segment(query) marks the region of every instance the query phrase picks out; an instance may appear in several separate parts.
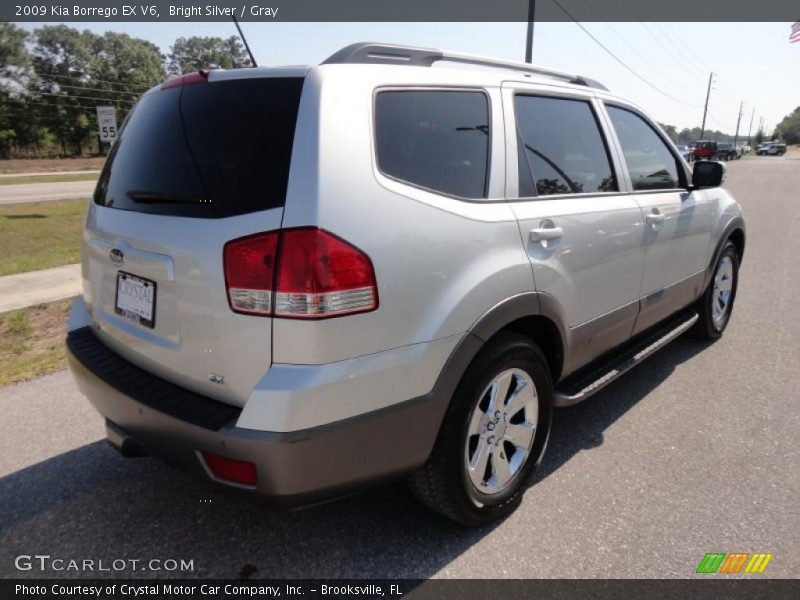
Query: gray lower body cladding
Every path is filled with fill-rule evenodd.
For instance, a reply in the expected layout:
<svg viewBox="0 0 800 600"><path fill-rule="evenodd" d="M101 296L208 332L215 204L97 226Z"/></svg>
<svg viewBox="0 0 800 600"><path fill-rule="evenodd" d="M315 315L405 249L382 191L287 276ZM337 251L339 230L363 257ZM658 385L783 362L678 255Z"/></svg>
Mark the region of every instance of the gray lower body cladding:
<svg viewBox="0 0 800 600"><path fill-rule="evenodd" d="M276 506L295 507L323 501L381 481L403 476L421 466L430 454L449 397L435 392L391 407L311 429L283 433L251 430L235 427L236 409L201 396L191 399L193 393L175 386L137 368L109 350L96 338L89 327L70 332L67 341L68 356L78 387L106 420L111 441L125 439L132 446L150 455L160 457L185 472L208 481L209 476L197 453L204 451L256 464L258 484L248 492L259 494ZM450 385L449 377L439 378L441 383ZM134 389L125 384L129 380L136 380ZM182 402L175 406L176 393Z"/></svg>

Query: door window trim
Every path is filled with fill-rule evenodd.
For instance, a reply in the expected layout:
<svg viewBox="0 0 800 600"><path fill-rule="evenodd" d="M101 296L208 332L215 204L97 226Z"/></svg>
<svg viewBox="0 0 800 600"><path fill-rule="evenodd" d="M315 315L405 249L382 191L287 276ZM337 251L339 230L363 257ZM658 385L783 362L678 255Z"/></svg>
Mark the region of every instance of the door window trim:
<svg viewBox="0 0 800 600"><path fill-rule="evenodd" d="M494 144L493 109L492 100L488 90L479 86L468 86L456 85L452 86L442 85L429 86L425 85L389 85L376 87L373 91L371 104L372 112L371 122L372 128L371 140L373 145L372 154L375 168L381 176L397 183L440 196L470 203L484 203L503 200L493 199L489 197L492 162L492 155ZM398 92L414 91L451 92L477 92L482 94L486 100L488 133L483 195L476 198L462 197L439 190L432 189L410 181L402 179L387 173L382 169L378 158L377 129L377 112L376 107L378 93L394 91Z"/></svg>
<svg viewBox="0 0 800 600"><path fill-rule="evenodd" d="M513 144L517 154L514 158L518 165L520 151L519 142L523 139L520 132L519 121L516 109L516 100L518 96L537 97L583 102L588 105L595 122L597 130L603 144L608 162L616 181L617 190L608 192L575 192L541 195L536 190L534 181L534 196L521 196L519 188L519 173L517 173L517 198L508 198L508 202L562 199L615 196L625 193L622 183L622 170L623 164L619 163L612 152L612 144L609 138L609 132L598 110L594 96L570 94L566 92L531 90L511 87L511 106L515 136Z"/></svg>

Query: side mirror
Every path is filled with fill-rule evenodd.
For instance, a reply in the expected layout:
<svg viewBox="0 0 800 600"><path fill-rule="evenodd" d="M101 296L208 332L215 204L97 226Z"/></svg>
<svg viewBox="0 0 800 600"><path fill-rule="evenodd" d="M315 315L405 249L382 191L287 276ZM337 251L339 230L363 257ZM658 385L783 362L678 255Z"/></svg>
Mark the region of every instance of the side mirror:
<svg viewBox="0 0 800 600"><path fill-rule="evenodd" d="M720 186L725 181L727 174L726 166L722 162L712 161L698 161L694 163L692 179L692 185L693 189L716 187Z"/></svg>

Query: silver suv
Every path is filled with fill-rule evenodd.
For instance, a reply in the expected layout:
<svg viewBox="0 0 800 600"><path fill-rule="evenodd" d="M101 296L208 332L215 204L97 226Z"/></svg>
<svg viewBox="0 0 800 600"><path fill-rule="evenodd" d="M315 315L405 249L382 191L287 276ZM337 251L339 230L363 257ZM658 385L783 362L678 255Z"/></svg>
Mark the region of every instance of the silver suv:
<svg viewBox="0 0 800 600"><path fill-rule="evenodd" d="M479 525L506 515L518 505L547 444L552 409L584 400L687 329L713 340L721 335L731 315L745 236L740 207L720 185L726 172L721 162L698 162L693 173L661 129L640 109L588 78L527 65L419 48L356 43L317 66L204 71L175 78L147 92L134 108L107 160L87 215L83 240L83 296L72 309L67 340L71 366L80 388L106 420L108 438L125 456L156 455L197 476L290 506L313 503L389 479L405 477L425 504L460 523Z"/></svg>

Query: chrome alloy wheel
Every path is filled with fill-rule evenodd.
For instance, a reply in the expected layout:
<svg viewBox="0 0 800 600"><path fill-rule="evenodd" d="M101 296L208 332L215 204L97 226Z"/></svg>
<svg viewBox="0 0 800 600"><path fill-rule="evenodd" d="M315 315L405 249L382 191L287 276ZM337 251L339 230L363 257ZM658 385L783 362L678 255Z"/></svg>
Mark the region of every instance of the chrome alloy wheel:
<svg viewBox="0 0 800 600"><path fill-rule="evenodd" d="M465 466L469 479L476 490L482 494L491 495L500 493L511 483L515 476L524 466L531 452L537 424L539 404L536 388L530 375L521 369L513 368L499 373L483 391L469 422L464 454Z"/></svg>
<svg viewBox="0 0 800 600"><path fill-rule="evenodd" d="M720 262L715 273L713 283L713 291L711 300L712 318L714 326L718 331L722 329L728 316L732 294L734 273L733 262L729 256L724 256Z"/></svg>

